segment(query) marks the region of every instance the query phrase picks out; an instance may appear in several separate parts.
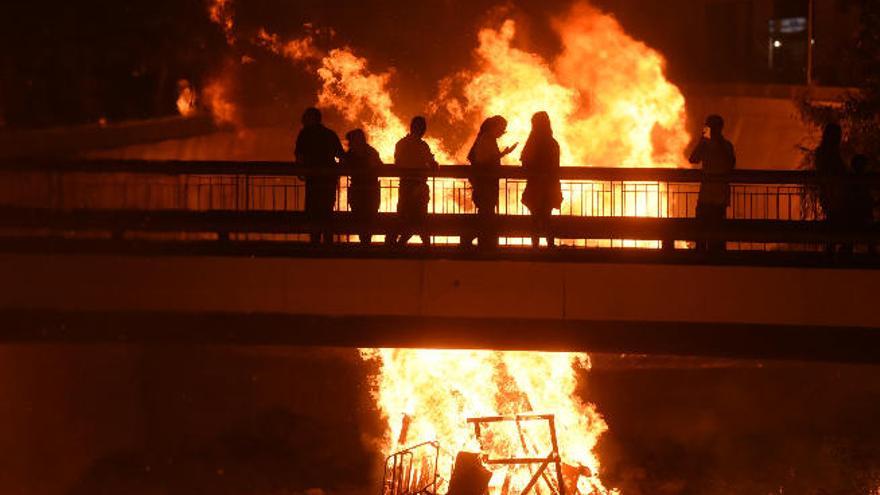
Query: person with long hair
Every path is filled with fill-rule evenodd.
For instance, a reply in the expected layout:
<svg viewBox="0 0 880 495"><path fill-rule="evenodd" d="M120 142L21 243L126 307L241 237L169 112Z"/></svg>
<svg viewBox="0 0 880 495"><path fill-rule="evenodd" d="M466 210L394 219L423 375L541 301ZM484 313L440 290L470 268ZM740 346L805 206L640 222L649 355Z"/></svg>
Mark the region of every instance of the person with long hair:
<svg viewBox="0 0 880 495"><path fill-rule="evenodd" d="M550 229L550 221L553 209L560 208L563 199L559 175L560 163L560 147L553 134L550 118L546 112L542 111L533 115L531 120L532 128L522 153L521 160L527 176L527 184L521 201L530 211L533 221L532 246L538 248L541 236L546 237L548 246L554 247L554 236Z"/></svg>
<svg viewBox="0 0 880 495"><path fill-rule="evenodd" d="M503 151L499 148L497 140L506 132L507 122L503 117L496 115L485 120L481 126L477 136L468 154L468 160L472 167L473 173L470 179L473 201L476 207L478 216L478 226L476 235L480 249L489 249L498 246L498 238L494 224L494 214L498 205L499 193L498 173L501 166L502 158L514 151L519 143L506 147ZM471 246L476 234L472 233L462 236L462 246Z"/></svg>

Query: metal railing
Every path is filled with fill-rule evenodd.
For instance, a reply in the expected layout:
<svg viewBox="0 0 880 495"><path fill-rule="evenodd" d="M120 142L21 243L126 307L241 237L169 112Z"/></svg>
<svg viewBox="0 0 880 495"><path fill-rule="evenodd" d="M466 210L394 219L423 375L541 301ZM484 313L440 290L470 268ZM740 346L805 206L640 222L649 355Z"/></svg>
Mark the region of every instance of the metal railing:
<svg viewBox="0 0 880 495"><path fill-rule="evenodd" d="M214 223L202 230L216 233L217 223L234 218L220 237L227 239L229 234L282 236L291 240L302 239L310 220L301 216L305 201L304 176L329 174L340 177L336 203L337 219L332 226L343 242L354 238L355 225L345 217L350 170L308 170L279 162L83 161L0 162L0 209L5 210L0 227L17 232L62 215L69 220L65 228L80 229L70 215L103 215L117 230L138 231L146 218L191 218L185 229L182 222L167 224L171 230L199 231L198 222L213 214ZM560 238L570 245L609 247L659 247L658 239L691 240L699 232L694 220L702 173L698 170L676 169L563 167L561 173L564 200L556 218ZM845 229L826 225L821 209L808 199L820 183L814 173L803 171L767 171L737 170L728 177L732 199L727 214L729 228L712 233L735 249L819 249L828 242L842 240L871 241L875 235L875 228ZM464 166L442 166L435 172L403 172L390 165L377 170L381 184L381 211L390 214L376 226L380 234L395 210L400 176L425 175L431 189L430 212L439 242L457 242L456 229L475 212L469 180L472 168ZM506 244L524 244L530 227L522 219L529 211L519 202L527 180L523 168L502 166L497 175L500 187L498 219ZM869 176L865 181L880 187L879 177ZM653 224L632 221L636 219L657 218ZM155 219L148 230L163 230ZM90 225L101 228L101 222L93 221ZM277 228L265 228L274 221Z"/></svg>

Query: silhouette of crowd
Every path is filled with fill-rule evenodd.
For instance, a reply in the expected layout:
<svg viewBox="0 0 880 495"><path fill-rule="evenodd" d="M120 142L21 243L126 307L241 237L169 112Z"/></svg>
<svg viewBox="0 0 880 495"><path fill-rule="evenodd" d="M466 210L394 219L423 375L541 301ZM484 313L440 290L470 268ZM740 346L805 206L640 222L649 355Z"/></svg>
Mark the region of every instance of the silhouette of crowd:
<svg viewBox="0 0 880 495"><path fill-rule="evenodd" d="M333 169L339 164L347 169L351 179L347 197L352 216L361 228L358 236L361 243L369 245L377 231L381 198L379 171L383 164L379 154L368 142L366 133L361 129L350 130L345 136L349 149L344 150L336 133L323 125L321 111L309 107L302 115L302 128L297 138L295 152L296 164L312 170L305 180L305 210L311 223L310 238L312 243L332 243L333 233L327 230L335 204L338 176ZM812 154L818 179L818 202L830 225L842 227L863 227L872 224L875 204L872 188L864 181L868 160L864 155L856 155L848 168L841 155L842 130L838 124L825 126L821 142ZM438 170L438 163L424 138L428 127L425 117L417 116L411 120L409 133L396 142L393 164L401 170L397 207L397 221L386 230L386 244L393 246L405 245L417 234L423 245L431 245L431 236L428 227L428 208L431 200L428 178ZM729 177L737 162L734 146L724 135L724 118L710 114L689 158L690 164L701 164L702 176L695 213L706 239L697 242L698 249L710 252L724 250L725 243L717 232L723 225L731 200ZM560 146L554 137L549 115L541 110L531 118L531 130L520 157L527 184L519 200L530 211L532 222L532 246L539 247L542 236L549 248L556 246L551 221L553 210L561 207L563 198L560 177ZM491 116L483 122L467 156L472 169L469 177L476 213L475 222L462 230L461 245L469 249L477 239L479 248L491 249L498 246L499 234L495 217L499 199L499 179L503 158L516 150L519 143L500 149L498 141L506 132L507 120L500 116ZM327 170L326 175L313 172Z"/></svg>

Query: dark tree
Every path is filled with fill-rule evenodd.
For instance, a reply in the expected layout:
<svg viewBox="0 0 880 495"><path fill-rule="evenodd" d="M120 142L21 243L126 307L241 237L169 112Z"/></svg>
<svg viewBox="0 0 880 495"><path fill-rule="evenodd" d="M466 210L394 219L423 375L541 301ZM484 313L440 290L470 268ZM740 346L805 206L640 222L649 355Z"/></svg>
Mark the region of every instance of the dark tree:
<svg viewBox="0 0 880 495"><path fill-rule="evenodd" d="M138 119L174 114L178 80L187 79L197 86L204 74L214 71L226 46L222 34L208 19L205 0L86 0L73 2L38 0L26 2L0 2L0 104L0 117L9 127L41 127L94 122L103 117L112 120Z"/></svg>
<svg viewBox="0 0 880 495"><path fill-rule="evenodd" d="M802 118L805 122L820 128L828 123L835 122L840 124L844 133L844 148L848 150L869 156L875 169L880 158L880 3L875 0L850 0L860 8L860 24L856 39L854 58L858 61L858 87L853 91L849 92L833 105L823 102L814 101L808 93L798 100ZM813 167L809 156L804 164Z"/></svg>

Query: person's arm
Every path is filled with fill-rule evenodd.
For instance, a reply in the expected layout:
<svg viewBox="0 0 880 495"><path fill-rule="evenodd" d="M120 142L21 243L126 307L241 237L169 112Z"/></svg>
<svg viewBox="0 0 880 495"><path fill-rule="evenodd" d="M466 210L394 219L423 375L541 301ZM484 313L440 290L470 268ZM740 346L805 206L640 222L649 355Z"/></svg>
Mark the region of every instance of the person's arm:
<svg viewBox="0 0 880 495"><path fill-rule="evenodd" d="M370 156L369 165L372 167L381 168L384 164L377 150L371 148L370 152Z"/></svg>
<svg viewBox="0 0 880 495"><path fill-rule="evenodd" d="M340 140L334 131L333 134L333 140L334 156L338 159L339 163L341 163L345 152L343 148Z"/></svg>
<svg viewBox="0 0 880 495"><path fill-rule="evenodd" d="M423 142L426 162L428 164L432 171L436 172L439 168L439 164L432 153L428 144Z"/></svg>
<svg viewBox="0 0 880 495"><path fill-rule="evenodd" d="M737 159L735 151L733 144L728 142L728 146L730 155L731 171L736 168Z"/></svg>
<svg viewBox="0 0 880 495"><path fill-rule="evenodd" d="M528 164L531 163L532 153L532 149L531 142L527 141L525 145L521 154L520 161L524 168L528 168Z"/></svg>
<svg viewBox="0 0 880 495"><path fill-rule="evenodd" d="M303 136L301 131L297 137L295 144L294 155L294 163L298 165L302 165L304 160L304 141Z"/></svg>
<svg viewBox="0 0 880 495"><path fill-rule="evenodd" d="M501 152L500 158L502 158L510 154L517 148L519 143L518 142L511 145L509 146L503 150Z"/></svg>
<svg viewBox="0 0 880 495"><path fill-rule="evenodd" d="M698 164L704 161L704 157L706 144L707 140L703 137L701 137L700 140L690 155L689 159L689 163L694 164Z"/></svg>

